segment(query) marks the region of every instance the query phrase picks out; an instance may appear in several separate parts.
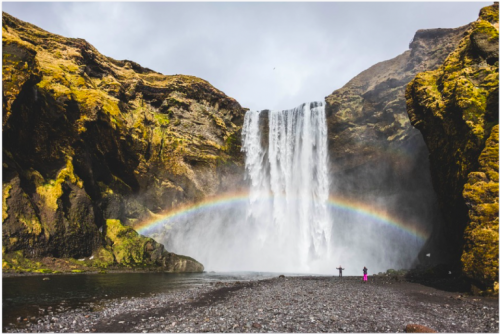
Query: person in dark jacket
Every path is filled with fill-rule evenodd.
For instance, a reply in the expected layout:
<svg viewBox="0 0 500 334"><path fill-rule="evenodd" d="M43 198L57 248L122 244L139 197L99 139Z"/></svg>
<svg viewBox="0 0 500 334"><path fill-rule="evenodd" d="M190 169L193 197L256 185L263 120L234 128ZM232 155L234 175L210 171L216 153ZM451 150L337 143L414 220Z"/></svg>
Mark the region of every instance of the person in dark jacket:
<svg viewBox="0 0 500 334"><path fill-rule="evenodd" d="M367 281L367 271L368 271L366 267L364 267L363 270L364 275L363 280L363 281Z"/></svg>
<svg viewBox="0 0 500 334"><path fill-rule="evenodd" d="M342 278L342 271L346 269L341 267L343 266L339 266L339 267L335 269L339 270L339 278Z"/></svg>

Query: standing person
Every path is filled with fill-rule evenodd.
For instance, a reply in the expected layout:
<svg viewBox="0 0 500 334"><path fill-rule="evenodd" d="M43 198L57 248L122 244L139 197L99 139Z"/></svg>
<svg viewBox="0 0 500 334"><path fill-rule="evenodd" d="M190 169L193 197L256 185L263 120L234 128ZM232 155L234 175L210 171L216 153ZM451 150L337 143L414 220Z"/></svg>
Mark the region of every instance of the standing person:
<svg viewBox="0 0 500 334"><path fill-rule="evenodd" d="M344 267L343 269L341 265L337 268L335 268L339 270L339 278L342 278L342 271L346 269Z"/></svg>
<svg viewBox="0 0 500 334"><path fill-rule="evenodd" d="M364 275L363 280L363 281L367 281L367 271L368 271L366 267L364 267L363 270Z"/></svg>

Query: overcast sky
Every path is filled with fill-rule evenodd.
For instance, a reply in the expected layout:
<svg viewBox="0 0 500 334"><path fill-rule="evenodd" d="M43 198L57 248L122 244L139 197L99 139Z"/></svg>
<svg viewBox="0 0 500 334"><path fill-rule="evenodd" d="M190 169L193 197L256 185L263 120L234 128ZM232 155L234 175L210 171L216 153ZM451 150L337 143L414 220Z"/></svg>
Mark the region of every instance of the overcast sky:
<svg viewBox="0 0 500 334"><path fill-rule="evenodd" d="M406 50L417 29L458 27L476 20L480 9L493 2L341 3L160 3L131 2L81 3L62 2L52 3L3 2L3 11L55 34L85 39L105 55L119 60L128 59L164 74L187 74L202 78L238 101L244 107L255 109L290 109L304 102L322 100L333 91L341 87L357 74L378 62L393 58Z"/></svg>

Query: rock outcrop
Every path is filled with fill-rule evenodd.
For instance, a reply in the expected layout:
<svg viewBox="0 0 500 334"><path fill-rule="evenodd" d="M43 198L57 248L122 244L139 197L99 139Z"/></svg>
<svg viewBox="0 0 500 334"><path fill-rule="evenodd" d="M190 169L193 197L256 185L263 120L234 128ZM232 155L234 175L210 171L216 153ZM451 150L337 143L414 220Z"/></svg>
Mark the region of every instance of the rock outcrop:
<svg viewBox="0 0 500 334"><path fill-rule="evenodd" d="M352 169L378 162L384 159L394 160L390 153L396 151L405 151L409 142L418 140L422 136L411 125L406 112L405 93L405 86L420 72L435 69L442 64L448 54L455 49L468 26L464 26L456 29L433 29L417 31L410 45L410 49L397 57L377 64L364 71L348 82L345 86L326 97L326 106L329 140L329 153L332 161L334 172Z"/></svg>
<svg viewBox="0 0 500 334"><path fill-rule="evenodd" d="M495 5L483 8L477 21L472 23L457 47L446 59L443 65L435 70L421 73L409 84L406 91L407 107L411 122L422 134L430 153L431 172L434 187L437 193L444 222L436 227L432 237L435 243L442 245L441 249L450 263L461 263L465 274L475 282L479 288L490 293L498 293L498 97L498 2Z"/></svg>
<svg viewBox="0 0 500 334"><path fill-rule="evenodd" d="M418 72L437 69L458 45L469 25L454 29L430 29L417 31L409 46L409 50L394 58L377 64L364 71L348 82L345 86L326 97L326 110L329 141L328 145L332 171L332 192L382 207L393 216L429 233L439 224L440 218L436 195L432 183L427 148L421 134L411 125L406 111L405 88ZM439 260L434 251L435 246L432 238L424 247L418 258L419 263L427 263L430 259L424 255L432 251L432 260ZM405 262L404 267L408 268L413 264Z"/></svg>
<svg viewBox="0 0 500 334"><path fill-rule="evenodd" d="M191 259L173 255L151 239L135 235L125 225L131 226L181 202L194 201L241 184L243 161L240 149L240 134L244 111L236 101L198 77L179 75L162 75L128 60L120 61L104 56L84 40L55 35L3 13L2 31L3 55L3 221L2 237L4 255L21 250L25 256L33 258L47 256L72 258L87 257L94 254L103 261L126 264L160 263L173 271L202 270L202 266ZM123 241L137 246L136 253L124 254L119 248Z"/></svg>

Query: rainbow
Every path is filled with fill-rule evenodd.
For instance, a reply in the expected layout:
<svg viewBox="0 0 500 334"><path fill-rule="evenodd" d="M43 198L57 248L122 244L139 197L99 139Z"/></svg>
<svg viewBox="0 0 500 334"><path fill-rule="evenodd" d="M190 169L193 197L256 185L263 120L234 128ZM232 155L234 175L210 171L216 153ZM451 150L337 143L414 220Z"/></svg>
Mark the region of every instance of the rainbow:
<svg viewBox="0 0 500 334"><path fill-rule="evenodd" d="M141 234L147 234L160 226L178 219L185 219L205 211L217 209L222 209L247 204L249 200L249 196L248 192L234 192L224 194L206 199L196 203L190 203L182 204L164 212L165 213L155 215L152 219L136 224L135 229ZM384 210L349 198L344 198L337 196L330 196L327 202L328 208L350 212L368 218L365 222L374 222L385 226L389 226L419 239L420 241L425 242L429 236L428 232L411 226L407 223L402 221L392 216ZM280 197L275 197L270 195L259 199L264 201L273 200Z"/></svg>

